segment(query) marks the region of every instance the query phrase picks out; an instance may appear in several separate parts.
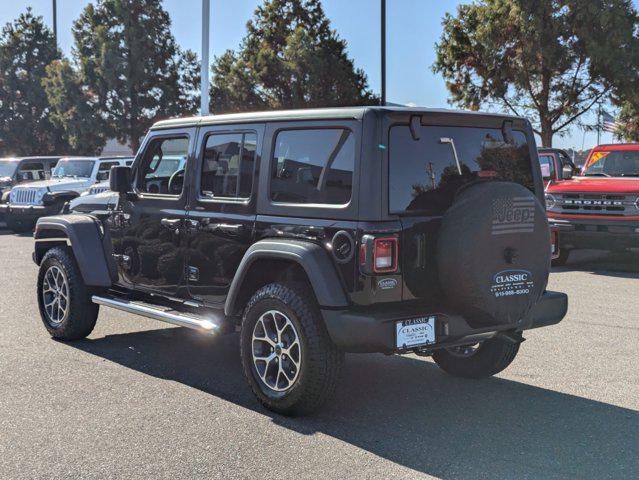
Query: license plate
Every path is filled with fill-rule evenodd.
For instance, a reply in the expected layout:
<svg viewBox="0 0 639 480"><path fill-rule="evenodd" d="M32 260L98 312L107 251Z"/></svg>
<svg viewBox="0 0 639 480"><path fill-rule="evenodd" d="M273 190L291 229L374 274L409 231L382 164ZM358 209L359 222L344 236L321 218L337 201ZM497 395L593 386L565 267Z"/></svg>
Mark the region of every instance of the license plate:
<svg viewBox="0 0 639 480"><path fill-rule="evenodd" d="M396 322L396 347L399 349L411 348L435 343L436 339L435 334L435 316L409 319Z"/></svg>

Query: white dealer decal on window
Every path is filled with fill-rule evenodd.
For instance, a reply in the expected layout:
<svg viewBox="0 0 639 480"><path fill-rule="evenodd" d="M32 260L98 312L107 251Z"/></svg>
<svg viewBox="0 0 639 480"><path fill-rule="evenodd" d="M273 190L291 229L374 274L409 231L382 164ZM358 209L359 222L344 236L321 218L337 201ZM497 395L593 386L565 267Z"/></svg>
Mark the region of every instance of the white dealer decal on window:
<svg viewBox="0 0 639 480"><path fill-rule="evenodd" d="M493 276L493 280L491 290L495 297L502 297L518 295L525 295L530 293L531 289L534 285L531 272L526 270L505 270L497 273Z"/></svg>

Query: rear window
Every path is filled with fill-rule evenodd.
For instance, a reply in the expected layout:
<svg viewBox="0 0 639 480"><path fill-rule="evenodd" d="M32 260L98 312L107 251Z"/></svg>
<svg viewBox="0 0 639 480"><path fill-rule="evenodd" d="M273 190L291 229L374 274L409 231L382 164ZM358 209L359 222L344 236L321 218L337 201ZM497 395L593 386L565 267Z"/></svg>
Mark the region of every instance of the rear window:
<svg viewBox="0 0 639 480"><path fill-rule="evenodd" d="M270 195L273 202L308 204L326 204L343 205L349 203L351 197L355 152L354 136L350 130L338 128L321 129L283 130L277 134L272 161Z"/></svg>
<svg viewBox="0 0 639 480"><path fill-rule="evenodd" d="M509 181L521 184L534 191L534 185L529 148L525 134L520 131L513 131L511 142L507 142L501 129L441 126L421 126L419 140L413 140L408 125L398 125L390 128L389 143L389 209L392 214L419 213L429 215L442 215L451 204L456 191L465 184L478 179L487 179ZM459 167L454 156L456 151L459 162Z"/></svg>

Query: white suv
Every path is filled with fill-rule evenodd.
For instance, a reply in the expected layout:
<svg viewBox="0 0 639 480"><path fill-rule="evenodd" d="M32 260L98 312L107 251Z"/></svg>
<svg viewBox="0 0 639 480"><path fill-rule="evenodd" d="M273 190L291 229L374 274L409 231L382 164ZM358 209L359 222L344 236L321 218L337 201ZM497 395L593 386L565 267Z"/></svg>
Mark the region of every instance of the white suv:
<svg viewBox="0 0 639 480"><path fill-rule="evenodd" d="M5 208L7 227L16 232L24 232L32 230L38 218L45 216L58 214L62 211L65 203L79 196L98 182L108 181L111 167L130 164L132 159L128 157L68 157L59 160L49 180L38 181L20 184L12 189L9 196L9 201Z"/></svg>

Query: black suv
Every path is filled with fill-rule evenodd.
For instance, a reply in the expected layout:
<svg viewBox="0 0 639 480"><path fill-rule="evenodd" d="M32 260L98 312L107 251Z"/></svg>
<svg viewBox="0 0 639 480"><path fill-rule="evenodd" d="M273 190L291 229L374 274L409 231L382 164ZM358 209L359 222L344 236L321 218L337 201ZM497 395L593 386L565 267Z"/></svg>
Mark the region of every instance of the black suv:
<svg viewBox="0 0 639 480"><path fill-rule="evenodd" d="M550 262L550 232L545 214L542 180L530 123L517 117L409 108L363 107L221 115L163 121L154 125L146 137L132 167L112 167L110 187L120 195L114 207L101 215L75 214L41 218L36 225L34 261L39 265L38 300L43 323L53 337L71 341L91 334L101 305L217 335L239 329L243 369L253 392L266 407L284 414L303 414L318 408L335 390L344 352L414 353L430 357L449 374L475 378L490 376L506 368L517 354L524 330L558 323L567 311L567 295L546 291Z"/></svg>

